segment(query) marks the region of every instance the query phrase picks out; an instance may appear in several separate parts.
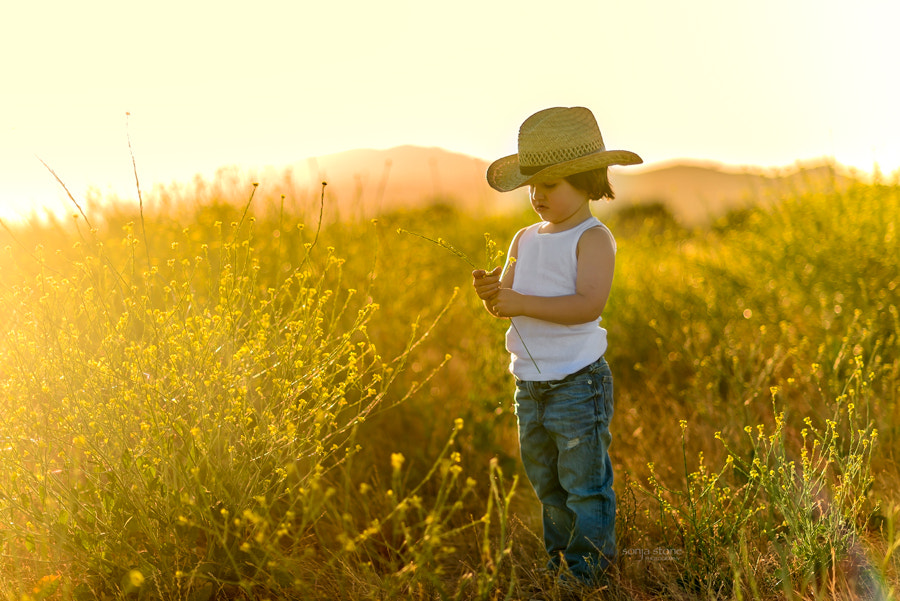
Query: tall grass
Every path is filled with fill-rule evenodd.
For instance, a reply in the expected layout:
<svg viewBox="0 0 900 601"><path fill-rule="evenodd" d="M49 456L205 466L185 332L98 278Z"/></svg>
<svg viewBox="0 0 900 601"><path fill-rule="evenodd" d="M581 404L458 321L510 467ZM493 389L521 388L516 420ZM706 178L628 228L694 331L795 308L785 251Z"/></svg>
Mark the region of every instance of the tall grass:
<svg viewBox="0 0 900 601"><path fill-rule="evenodd" d="M344 284L343 263L333 248L316 248L318 233L306 237L296 223L293 245L277 245L285 254L276 257L256 249L256 220L202 223L198 225L175 229L173 222L147 226L166 246L156 243L147 266L131 221L105 230L80 230L52 254L39 247L23 256L9 246L3 272L4 311L2 472L3 572L8 594L31 591L31 596L45 596L41 581L74 598L137 593L166 598L350 595L354 588L342 575L364 538L383 545L377 590L383 591L391 573L422 563L422 573L398 579L398 589L433 580L435 550L447 548L447 522L474 487L458 484L458 452L453 466L446 459L462 420L442 437L448 440L434 469L411 492L352 481L347 477L358 454L378 451L361 445L357 430L373 415L416 394L449 357L426 368L419 382L394 385L432 326L426 323L395 334L406 341L390 359L380 355L367 329L379 306ZM386 500L360 505L357 493L362 485ZM443 494L423 501L419 489L437 483ZM392 535L366 534L379 523L394 525ZM349 533L362 513L368 518L355 538ZM472 529L488 521L498 505L490 505ZM412 521L405 507L425 513ZM336 574L330 583L319 582L330 571ZM481 583L486 570L474 571Z"/></svg>
<svg viewBox="0 0 900 601"><path fill-rule="evenodd" d="M531 215L482 217L462 214L447 204L360 220L320 221L320 204L298 207L261 183L258 189L154 211L152 198L143 199L143 216L126 206L91 209L73 221L5 227L0 268L0 317L6 334L0 347L0 593L7 598L323 599L346 598L526 598L539 588L548 599L565 594L544 574L537 500L521 478L501 322L488 317L469 288L471 267L420 237L397 234L398 227L448 244L481 267L499 260L490 241L505 245ZM620 557L604 595L614 598L753 599L888 598L897 588L897 512L898 318L900 191L896 185L876 184L794 195L699 230L682 230L662 213L619 211L606 219L620 243L614 289L604 317L617 389L614 441Z"/></svg>

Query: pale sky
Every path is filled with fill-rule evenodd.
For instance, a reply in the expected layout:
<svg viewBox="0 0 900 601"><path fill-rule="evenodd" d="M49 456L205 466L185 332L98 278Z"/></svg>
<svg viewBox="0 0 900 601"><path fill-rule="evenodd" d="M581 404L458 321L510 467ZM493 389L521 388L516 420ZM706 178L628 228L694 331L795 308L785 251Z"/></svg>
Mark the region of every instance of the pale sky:
<svg viewBox="0 0 900 601"><path fill-rule="evenodd" d="M596 115L608 148L634 150L649 164L686 158L740 166L782 167L827 157L869 173L877 163L887 175L900 169L900 80L898 76L900 5L896 0L620 0L457 0L450 2L371 0L204 2L160 0L148 2L50 0L4 4L0 55L0 214L8 216L41 205L64 207L60 189L35 156L50 164L80 199L89 187L135 198L132 168L126 137L126 115L143 188L212 175L221 166L283 167L310 157L358 148L386 148L403 144L437 146L491 160L515 152L518 126L529 114L549 106L588 106Z"/></svg>

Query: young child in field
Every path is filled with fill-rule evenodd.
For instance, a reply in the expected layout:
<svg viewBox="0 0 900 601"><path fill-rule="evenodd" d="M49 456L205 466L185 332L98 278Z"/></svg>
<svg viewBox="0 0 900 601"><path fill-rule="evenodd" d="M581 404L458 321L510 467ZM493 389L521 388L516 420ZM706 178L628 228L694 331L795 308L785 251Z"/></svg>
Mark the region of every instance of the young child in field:
<svg viewBox="0 0 900 601"><path fill-rule="evenodd" d="M487 171L488 184L501 192L529 186L531 205L542 221L519 231L512 241L504 269L473 271L473 286L490 315L513 320L505 338L516 383L515 402L522 460L528 477L542 503L543 539L550 557L548 568L558 572L564 560L571 573L584 583L595 583L616 556L613 472L608 450L611 440L609 425L613 412L613 379L604 355L607 348L606 331L598 325L611 289L617 245L609 229L592 215L589 201L614 198L607 176L608 165L641 164L641 157L629 151L606 151L594 115L585 107L544 109L528 118L519 129L518 154L496 160Z"/></svg>

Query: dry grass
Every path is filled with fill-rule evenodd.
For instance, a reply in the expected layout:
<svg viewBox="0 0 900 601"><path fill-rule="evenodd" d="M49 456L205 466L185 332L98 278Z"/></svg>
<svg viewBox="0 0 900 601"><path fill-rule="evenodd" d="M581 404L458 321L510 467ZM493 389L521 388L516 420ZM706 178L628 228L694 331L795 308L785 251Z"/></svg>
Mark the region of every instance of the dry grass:
<svg viewBox="0 0 900 601"><path fill-rule="evenodd" d="M197 191L197 203L168 205L145 198L143 216L127 208L86 209L92 229L83 220L5 228L0 266L0 315L6 334L0 347L0 593L9 599L444 598L565 598L568 593L544 574L537 501L520 473L501 322L486 316L469 287L470 267L440 246L396 232L400 228L448 241L474 263L490 267L484 233L504 244L531 216L481 218L442 205L381 215L376 223L331 218L319 229L318 203L286 201L262 182L251 203L250 190ZM896 591L898 403L899 188L878 183L785 198L768 208L736 214L705 230L681 230L662 215L621 213L608 219L620 245L614 292L605 315L617 394L613 425L620 559L606 590L582 592L589 599L823 599L890 598Z"/></svg>

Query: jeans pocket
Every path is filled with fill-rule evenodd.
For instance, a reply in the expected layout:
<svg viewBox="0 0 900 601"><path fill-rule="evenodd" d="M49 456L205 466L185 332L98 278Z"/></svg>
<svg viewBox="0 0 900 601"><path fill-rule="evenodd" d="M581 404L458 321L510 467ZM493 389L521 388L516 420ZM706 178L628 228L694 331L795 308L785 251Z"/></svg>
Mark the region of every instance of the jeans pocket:
<svg viewBox="0 0 900 601"><path fill-rule="evenodd" d="M609 375L602 376L599 398L598 411L600 419L608 425L613 416L614 410L613 385L613 377Z"/></svg>
<svg viewBox="0 0 900 601"><path fill-rule="evenodd" d="M580 377L565 381L561 381L548 388L543 406L544 410L545 427L566 439L575 438L583 438L587 432L592 429L595 410L593 384L589 377Z"/></svg>

